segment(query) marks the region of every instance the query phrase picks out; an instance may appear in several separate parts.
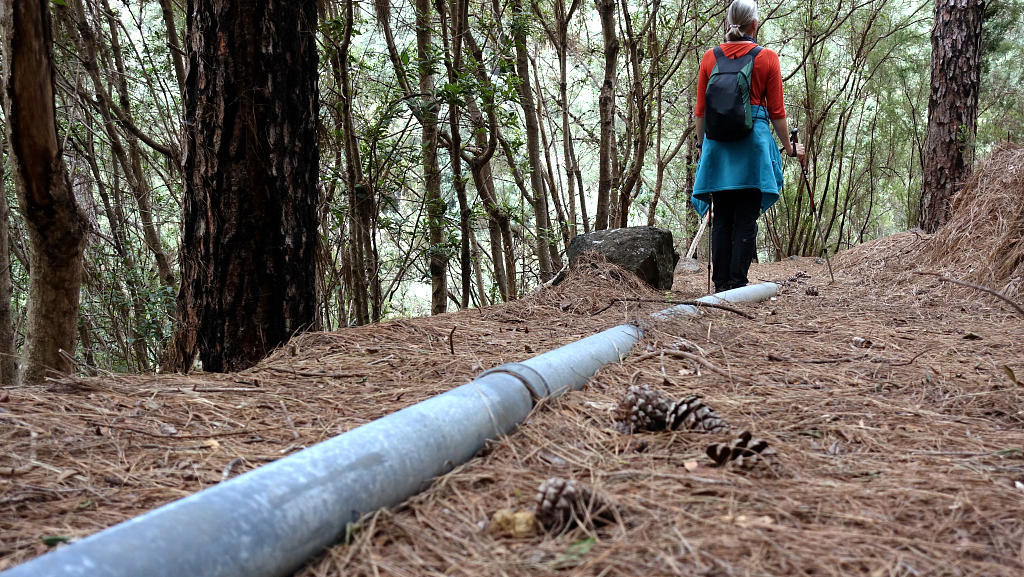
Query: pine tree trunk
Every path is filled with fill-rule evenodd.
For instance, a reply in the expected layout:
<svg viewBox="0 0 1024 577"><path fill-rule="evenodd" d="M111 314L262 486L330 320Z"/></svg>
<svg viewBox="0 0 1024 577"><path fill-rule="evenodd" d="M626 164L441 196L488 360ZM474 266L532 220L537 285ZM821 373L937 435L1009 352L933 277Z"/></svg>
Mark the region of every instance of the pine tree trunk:
<svg viewBox="0 0 1024 577"><path fill-rule="evenodd" d="M981 69L982 26L985 0L936 0L935 5L935 23L932 34L931 82L919 223L924 230L932 233L948 220L950 203L953 195L962 185L970 170L976 133Z"/></svg>
<svg viewBox="0 0 1024 577"><path fill-rule="evenodd" d="M12 166L20 207L28 228L30 247L29 262L30 276L23 380L27 383L39 383L54 372L69 372L72 368L69 358L73 355L82 278L85 224L71 186L56 128L52 39L48 0L19 0L1 3L4 35L5 77L4 89Z"/></svg>
<svg viewBox="0 0 1024 577"><path fill-rule="evenodd" d="M182 280L179 295L179 333L175 336L176 368L188 371L197 349L205 371L238 371L254 364L295 333L315 323L316 256L319 239L317 223L319 151L315 131L318 108L315 0L284 2L265 0L239 4L212 0L188 0L188 70L185 95L185 117L188 128L184 169L185 187L182 229Z"/></svg>

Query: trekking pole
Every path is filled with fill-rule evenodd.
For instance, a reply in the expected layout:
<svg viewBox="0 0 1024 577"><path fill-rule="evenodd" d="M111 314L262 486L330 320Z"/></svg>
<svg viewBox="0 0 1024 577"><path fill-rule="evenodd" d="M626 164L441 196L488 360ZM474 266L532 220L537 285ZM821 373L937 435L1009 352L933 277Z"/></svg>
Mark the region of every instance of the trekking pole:
<svg viewBox="0 0 1024 577"><path fill-rule="evenodd" d="M806 167L803 163L800 163L803 179L807 189L810 205L810 210L816 221L817 236L822 245L822 251L827 263L830 276L831 282L835 283L835 280L825 241L822 235L820 216L817 211L814 204L814 196ZM798 128L793 128L790 132L790 140L795 152L795 147L798 142Z"/></svg>
<svg viewBox="0 0 1024 577"><path fill-rule="evenodd" d="M712 264L713 259L712 244L712 233L708 232L708 257L707 292L711 295ZM713 213L714 209L713 204L713 197L709 203L708 218L708 227L713 229Z"/></svg>

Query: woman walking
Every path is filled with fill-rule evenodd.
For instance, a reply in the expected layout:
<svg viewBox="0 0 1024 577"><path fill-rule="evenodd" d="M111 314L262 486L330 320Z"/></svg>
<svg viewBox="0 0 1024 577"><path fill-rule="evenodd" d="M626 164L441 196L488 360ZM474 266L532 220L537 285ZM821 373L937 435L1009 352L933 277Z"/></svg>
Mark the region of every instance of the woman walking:
<svg viewBox="0 0 1024 577"><path fill-rule="evenodd" d="M714 212L711 237L713 280L717 292L747 285L749 266L756 252L757 217L777 201L783 186L781 155L770 132L773 125L789 156L794 156L804 163L804 145L790 143L783 97L781 69L777 53L757 45L754 38L759 27L758 9L754 0L735 0L728 10L725 42L705 53L699 68L695 113L697 134L702 148L691 201L702 218L712 203ZM746 89L749 99L748 133L743 129L742 107L737 129L722 126L722 114L737 110L735 99ZM713 74L740 86L739 90L707 90ZM749 85L736 78L749 73ZM707 111L715 111L715 118L705 118Z"/></svg>

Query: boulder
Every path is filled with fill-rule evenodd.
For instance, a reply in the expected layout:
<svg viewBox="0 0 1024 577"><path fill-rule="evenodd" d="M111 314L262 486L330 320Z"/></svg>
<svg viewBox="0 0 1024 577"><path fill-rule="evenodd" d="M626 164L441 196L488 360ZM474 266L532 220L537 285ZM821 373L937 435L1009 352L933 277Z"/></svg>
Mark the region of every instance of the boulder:
<svg viewBox="0 0 1024 577"><path fill-rule="evenodd" d="M679 257L674 247L671 232L653 227L642 226L604 230L576 236L569 245L567 253L570 268L574 267L583 253L592 252L600 254L609 261L635 274L655 289L668 290L672 287L674 270Z"/></svg>
<svg viewBox="0 0 1024 577"><path fill-rule="evenodd" d="M676 274L690 274L704 272L706 269L701 265L697 259L691 258L681 258L679 261L675 269Z"/></svg>

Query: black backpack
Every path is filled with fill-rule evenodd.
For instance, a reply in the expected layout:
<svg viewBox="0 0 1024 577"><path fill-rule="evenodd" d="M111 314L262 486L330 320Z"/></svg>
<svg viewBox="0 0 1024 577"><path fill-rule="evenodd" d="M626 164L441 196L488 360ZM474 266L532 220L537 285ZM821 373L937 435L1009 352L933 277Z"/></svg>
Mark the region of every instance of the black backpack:
<svg viewBox="0 0 1024 577"><path fill-rule="evenodd" d="M749 135L753 128L753 121L750 100L750 89L754 59L761 50L762 46L756 46L745 55L735 59L727 58L721 48L717 46L713 50L716 60L716 64L709 78L705 95L705 132L708 138L719 141L732 141L741 139Z"/></svg>

